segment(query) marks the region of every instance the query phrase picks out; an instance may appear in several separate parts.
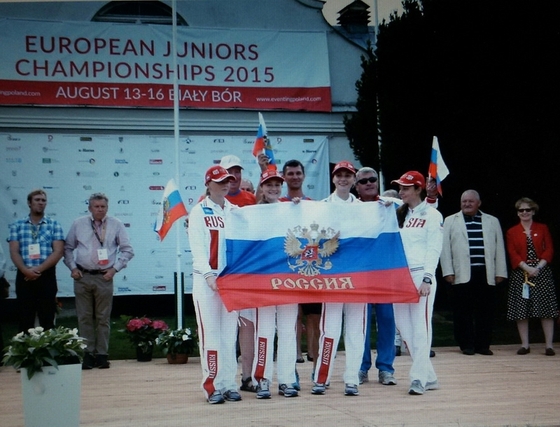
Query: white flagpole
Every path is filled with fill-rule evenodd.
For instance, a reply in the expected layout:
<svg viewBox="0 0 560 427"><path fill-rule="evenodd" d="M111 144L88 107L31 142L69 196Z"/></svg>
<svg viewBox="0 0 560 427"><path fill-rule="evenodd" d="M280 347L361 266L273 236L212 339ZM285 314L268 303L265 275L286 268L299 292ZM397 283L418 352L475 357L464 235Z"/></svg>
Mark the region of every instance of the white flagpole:
<svg viewBox="0 0 560 427"><path fill-rule="evenodd" d="M173 101L174 123L175 159L175 181L179 192L181 187L180 182L179 157L179 138L180 134L179 129L179 88L177 72L177 23L176 0L172 0L172 40L173 62L173 89L174 97ZM184 293L182 276L181 271L181 258L180 233L184 230L176 224L176 243L177 263L176 267L177 281L176 294L177 328L183 328L183 305Z"/></svg>

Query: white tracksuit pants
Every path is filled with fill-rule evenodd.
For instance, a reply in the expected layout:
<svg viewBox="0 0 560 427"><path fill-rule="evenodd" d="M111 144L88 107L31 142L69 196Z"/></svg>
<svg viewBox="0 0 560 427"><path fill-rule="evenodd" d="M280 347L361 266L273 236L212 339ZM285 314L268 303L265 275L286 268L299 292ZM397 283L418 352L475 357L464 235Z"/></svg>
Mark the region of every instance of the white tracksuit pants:
<svg viewBox="0 0 560 427"><path fill-rule="evenodd" d="M350 384L359 384L358 373L361 365L364 348L367 316L367 303L324 303L322 309L320 327L319 354L314 379L314 383L325 384L329 382L340 337L344 317L344 339L346 358L346 366L343 378L344 382Z"/></svg>
<svg viewBox="0 0 560 427"><path fill-rule="evenodd" d="M435 280L431 287L430 295L426 297L420 297L419 303L411 304L404 304L396 303L393 305L394 309L396 325L412 359L412 365L410 371L410 381L419 380L424 387L427 382L437 381L437 377L430 358L430 353L432 342L432 320L433 308L437 286ZM410 273L417 288L420 286L424 275L424 270L418 270Z"/></svg>

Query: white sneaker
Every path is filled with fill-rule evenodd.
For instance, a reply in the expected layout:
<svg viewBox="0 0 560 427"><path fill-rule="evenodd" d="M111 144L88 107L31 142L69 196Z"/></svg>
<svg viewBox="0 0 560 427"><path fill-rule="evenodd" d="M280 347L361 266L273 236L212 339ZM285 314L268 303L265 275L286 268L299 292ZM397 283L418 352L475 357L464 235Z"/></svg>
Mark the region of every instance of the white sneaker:
<svg viewBox="0 0 560 427"><path fill-rule="evenodd" d="M268 379L264 378L259 381L259 383L257 391L257 396L256 394L257 399L270 399L271 395L270 388L269 390L270 383Z"/></svg>
<svg viewBox="0 0 560 427"><path fill-rule="evenodd" d="M413 380L409 389L409 394L412 395L423 395L424 393L424 388L421 383L420 380Z"/></svg>
<svg viewBox="0 0 560 427"><path fill-rule="evenodd" d="M287 397L296 397L298 396L298 392L296 388L288 386L287 384L281 384L279 387L279 394L284 396Z"/></svg>
<svg viewBox="0 0 560 427"><path fill-rule="evenodd" d="M364 383L365 382L369 382L368 373L369 372L360 370L358 374L359 382L360 385Z"/></svg>
<svg viewBox="0 0 560 427"><path fill-rule="evenodd" d="M394 378L393 374L387 371L379 371L378 378L379 383L380 383L384 385L396 385L397 383L396 379Z"/></svg>
<svg viewBox="0 0 560 427"><path fill-rule="evenodd" d="M431 390L437 390L440 388L437 380L435 381L430 381L426 383L425 388L426 391Z"/></svg>
<svg viewBox="0 0 560 427"><path fill-rule="evenodd" d="M318 384L318 383L314 385L311 390L311 394L317 395L321 395L325 394L326 388L324 384Z"/></svg>
<svg viewBox="0 0 560 427"><path fill-rule="evenodd" d="M344 392L345 396L358 396L359 394L358 388L357 385L353 384L346 383L345 386L345 390Z"/></svg>

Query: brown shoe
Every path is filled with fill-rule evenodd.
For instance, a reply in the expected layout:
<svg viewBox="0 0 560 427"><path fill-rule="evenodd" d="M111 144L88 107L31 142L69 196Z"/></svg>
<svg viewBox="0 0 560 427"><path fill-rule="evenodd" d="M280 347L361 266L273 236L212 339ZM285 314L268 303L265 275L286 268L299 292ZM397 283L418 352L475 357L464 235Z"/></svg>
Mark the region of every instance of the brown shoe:
<svg viewBox="0 0 560 427"><path fill-rule="evenodd" d="M517 352L518 355L525 355L530 353L530 348L521 347Z"/></svg>
<svg viewBox="0 0 560 427"><path fill-rule="evenodd" d="M546 348L545 353L545 355L549 356L553 356L555 355L555 351L551 348Z"/></svg>

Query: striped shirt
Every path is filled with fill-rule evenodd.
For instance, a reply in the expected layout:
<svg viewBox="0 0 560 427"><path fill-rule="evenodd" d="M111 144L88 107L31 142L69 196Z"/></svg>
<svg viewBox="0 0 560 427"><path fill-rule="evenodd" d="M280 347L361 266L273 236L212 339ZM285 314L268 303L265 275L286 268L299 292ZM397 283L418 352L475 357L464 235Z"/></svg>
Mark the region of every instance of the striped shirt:
<svg viewBox="0 0 560 427"><path fill-rule="evenodd" d="M485 266L484 244L483 237L481 213L477 213L475 216L464 215L464 219L466 226L468 238L470 254L470 260L471 266Z"/></svg>

